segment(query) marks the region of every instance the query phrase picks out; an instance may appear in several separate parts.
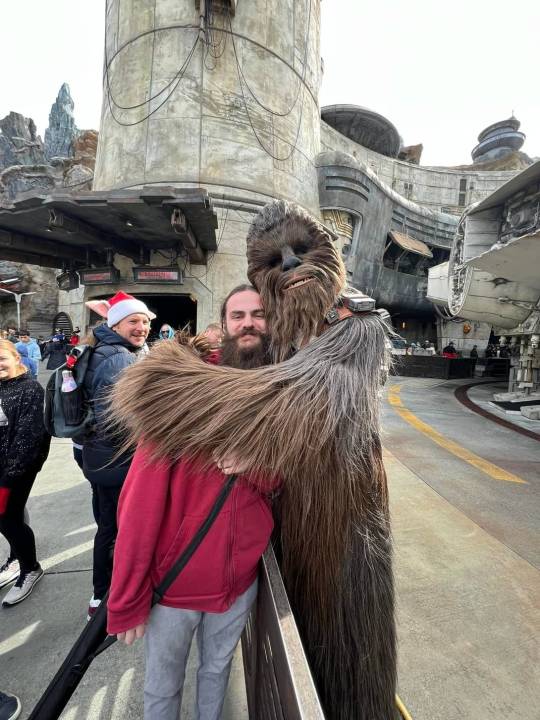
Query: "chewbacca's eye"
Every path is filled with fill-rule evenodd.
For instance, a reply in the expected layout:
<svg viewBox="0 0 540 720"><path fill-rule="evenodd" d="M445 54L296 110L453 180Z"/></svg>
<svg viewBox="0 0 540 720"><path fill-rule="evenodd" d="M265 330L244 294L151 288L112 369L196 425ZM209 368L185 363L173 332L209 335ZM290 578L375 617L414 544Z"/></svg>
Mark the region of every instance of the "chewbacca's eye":
<svg viewBox="0 0 540 720"><path fill-rule="evenodd" d="M271 267L273 268L281 264L282 260L281 256L279 256L275 255L268 259L267 264Z"/></svg>
<svg viewBox="0 0 540 720"><path fill-rule="evenodd" d="M308 246L305 243L301 242L296 242L293 247L295 254L300 255L306 254L309 250Z"/></svg>

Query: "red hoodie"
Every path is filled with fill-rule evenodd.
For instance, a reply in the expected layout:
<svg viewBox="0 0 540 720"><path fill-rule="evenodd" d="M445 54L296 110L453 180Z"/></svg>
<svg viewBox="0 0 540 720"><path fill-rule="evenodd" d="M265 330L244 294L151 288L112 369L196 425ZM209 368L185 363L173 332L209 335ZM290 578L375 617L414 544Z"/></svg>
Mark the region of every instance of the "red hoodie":
<svg viewBox="0 0 540 720"><path fill-rule="evenodd" d="M125 631L145 622L150 612L152 592L185 548L210 511L226 478L216 467L205 471L193 461L181 460L172 466L165 463L151 464L146 450L139 447L134 456L120 496L118 512L119 531L115 547L112 580L108 602L108 633L113 634ZM160 602L167 606L207 612L224 612L255 580L260 558L268 543L273 527L273 521L268 500L241 476L236 482L222 509L198 549Z"/></svg>

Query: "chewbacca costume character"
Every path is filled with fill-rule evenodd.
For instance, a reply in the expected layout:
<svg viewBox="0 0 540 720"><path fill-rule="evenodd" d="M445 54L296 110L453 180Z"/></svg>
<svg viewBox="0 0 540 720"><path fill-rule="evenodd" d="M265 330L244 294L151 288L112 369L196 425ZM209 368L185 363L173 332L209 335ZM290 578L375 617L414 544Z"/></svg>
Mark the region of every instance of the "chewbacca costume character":
<svg viewBox="0 0 540 720"><path fill-rule="evenodd" d="M396 654L387 483L382 461L378 419L381 379L387 363L387 327L376 312L357 313L347 309L343 264L326 230L300 208L279 200L264 207L251 225L247 239L248 277L262 296L275 364L252 370L208 366L185 347L161 342L144 360L128 369L114 388L116 420L128 428L134 443L148 437L154 445L156 457L195 454L205 458L234 457L255 471L278 475L284 480L281 507L282 573L325 712L333 720L389 720L395 718ZM167 413L155 412L166 405Z"/></svg>

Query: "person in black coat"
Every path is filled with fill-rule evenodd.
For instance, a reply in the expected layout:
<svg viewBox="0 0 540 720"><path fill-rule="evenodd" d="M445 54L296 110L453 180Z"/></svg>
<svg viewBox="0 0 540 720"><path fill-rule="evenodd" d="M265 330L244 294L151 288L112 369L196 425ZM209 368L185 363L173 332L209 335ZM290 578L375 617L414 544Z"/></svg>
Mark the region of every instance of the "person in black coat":
<svg viewBox="0 0 540 720"><path fill-rule="evenodd" d="M66 362L66 342L64 336L60 336L54 335L48 342L45 347L42 357L42 359L48 358L47 365L47 370L55 370Z"/></svg>
<svg viewBox="0 0 540 720"><path fill-rule="evenodd" d="M85 377L85 388L87 395L93 403L95 419L92 430L85 435L82 452L83 472L92 485L94 515L98 527L94 542L93 565L93 595L89 603L88 618L93 615L109 588L112 569L112 553L117 533L116 514L119 496L131 461L131 455L116 457L119 449L119 437L113 437L108 427L110 388L118 379L122 371L134 362L145 344L150 328L150 320L156 317L143 302L120 291L109 301L89 301L86 305L106 319L108 323L98 326L93 332L96 342Z"/></svg>
<svg viewBox="0 0 540 720"><path fill-rule="evenodd" d="M24 509L35 479L48 455L50 440L43 423L43 410L44 390L38 382L32 379L13 344L7 341L0 341L0 531L10 545L9 556L0 568L0 588L16 581L3 599L3 606L15 605L25 599L32 591L37 582L43 577L43 571L37 560L34 532L24 519Z"/></svg>

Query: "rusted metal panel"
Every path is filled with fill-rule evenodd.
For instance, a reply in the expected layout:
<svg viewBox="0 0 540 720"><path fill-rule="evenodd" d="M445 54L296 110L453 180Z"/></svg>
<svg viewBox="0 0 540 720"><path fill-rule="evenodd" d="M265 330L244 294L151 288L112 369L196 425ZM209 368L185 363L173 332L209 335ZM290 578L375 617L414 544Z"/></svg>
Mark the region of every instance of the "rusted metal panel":
<svg viewBox="0 0 540 720"><path fill-rule="evenodd" d="M269 547L263 557L259 583L258 600L251 614L242 638L242 645L249 713L251 720L324 720L324 715L311 674L273 550Z"/></svg>

